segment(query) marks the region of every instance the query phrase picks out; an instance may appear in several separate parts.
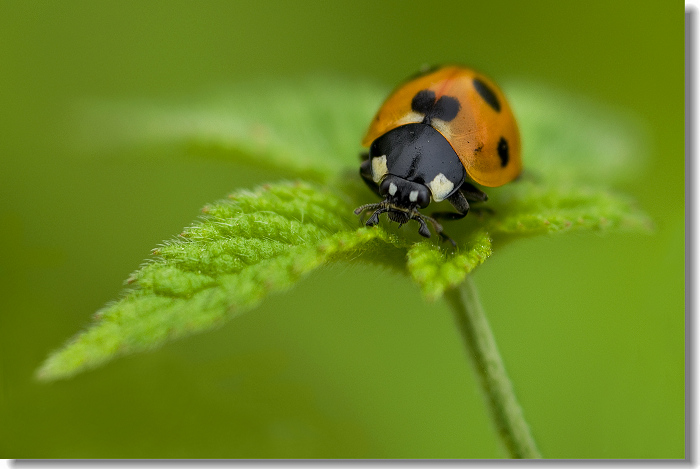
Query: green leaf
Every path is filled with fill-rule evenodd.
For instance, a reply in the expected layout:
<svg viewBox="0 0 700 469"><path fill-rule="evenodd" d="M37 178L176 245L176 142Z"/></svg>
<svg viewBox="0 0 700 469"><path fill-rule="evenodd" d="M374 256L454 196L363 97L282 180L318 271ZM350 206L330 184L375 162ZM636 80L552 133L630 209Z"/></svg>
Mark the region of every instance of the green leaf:
<svg viewBox="0 0 700 469"><path fill-rule="evenodd" d="M462 243L461 248L457 252L447 251L427 241L416 243L408 249L407 258L407 269L410 276L420 287L426 297L433 300L439 298L448 289L460 285L471 271L483 262L492 254L492 242L489 236L485 231L477 230L466 243Z"/></svg>
<svg viewBox="0 0 700 469"><path fill-rule="evenodd" d="M521 124L526 172L520 180L489 191L488 209L477 210L461 221L445 223L445 230L458 244L457 250L435 238L422 239L411 222L400 229L383 219L378 227L364 228L353 213L353 208L376 199L357 176L359 141L367 123L384 94L382 87L344 80L316 79L299 84L252 84L178 105L101 105L96 112L110 116L94 122L106 124L105 141L119 140L148 145L185 144L205 153L302 176L307 182L280 182L249 191L237 191L228 198L205 207L201 219L178 236L154 250L152 259L129 277L125 296L96 313L92 324L47 359L38 372L39 379L60 379L99 365L121 355L158 347L167 341L210 329L258 305L268 295L288 289L310 272L333 261L377 263L405 273L431 301L464 282L468 274L494 253L494 247L518 237L581 230L651 230L651 222L630 198L602 185L643 169L643 147L634 124L614 112L554 92L516 84L507 89Z"/></svg>
<svg viewBox="0 0 700 469"><path fill-rule="evenodd" d="M521 181L502 190L493 200L491 207L498 215L487 218L487 229L497 240L503 235L527 235L562 232L569 230L630 230L648 232L654 229L651 220L636 205L632 199L608 189L583 185L576 186L546 185L525 181Z"/></svg>
<svg viewBox="0 0 700 469"><path fill-rule="evenodd" d="M342 198L314 185L303 183L282 183L263 187L254 192L242 191L233 194L227 199L205 207L202 220L186 230L177 238L154 250L155 258L127 279L133 288L120 300L97 312L91 326L73 339L62 349L50 356L38 372L39 379L54 379L67 377L79 371L97 366L116 356L157 347L167 341L212 328L258 304L266 295L286 289L312 270L328 262L377 246L373 240L391 241L391 237L382 230L357 229L351 207Z"/></svg>

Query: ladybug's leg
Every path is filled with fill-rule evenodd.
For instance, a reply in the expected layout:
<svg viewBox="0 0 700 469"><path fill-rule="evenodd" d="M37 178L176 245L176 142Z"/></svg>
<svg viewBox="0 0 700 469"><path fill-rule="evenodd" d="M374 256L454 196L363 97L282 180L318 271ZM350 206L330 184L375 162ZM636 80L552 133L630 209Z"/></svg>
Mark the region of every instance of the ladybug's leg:
<svg viewBox="0 0 700 469"><path fill-rule="evenodd" d="M464 195L467 200L475 202L484 202L488 200L488 196L483 192L477 188L473 185L465 181L461 186L459 190Z"/></svg>
<svg viewBox="0 0 700 469"><path fill-rule="evenodd" d="M483 202L488 200L488 196L483 192L468 182L464 182L460 189L447 199L459 213L449 212L441 212L433 213L432 216L434 218L450 220L457 220L465 217L470 210L470 205L468 201L477 202ZM477 213L485 211L493 212L489 207L479 207L472 210Z"/></svg>
<svg viewBox="0 0 700 469"><path fill-rule="evenodd" d="M448 220L457 220L465 217L469 211L470 207L466 197L459 191L457 191L447 199L459 213L451 212L436 212L431 215L433 219L438 219L440 218ZM438 233L443 241L448 241L455 247L457 246L455 241L448 236L439 229Z"/></svg>
<svg viewBox="0 0 700 469"><path fill-rule="evenodd" d="M488 200L488 196L483 192L471 184L465 181L460 188L460 192L462 192L467 200L474 202L484 202ZM481 215L483 212L494 213L492 209L488 207L474 207L472 211L478 215Z"/></svg>
<svg viewBox="0 0 700 469"><path fill-rule="evenodd" d="M379 215L388 211L390 210L386 207L381 207L375 211L366 222L365 225L368 226L374 226L378 224L379 222Z"/></svg>
<svg viewBox="0 0 700 469"><path fill-rule="evenodd" d="M444 241L448 241L455 247L457 246L454 240L453 240L443 232L443 228L441 224L434 218L423 215L416 211L411 214L411 219L415 219L420 223L419 234L429 239L431 236L430 232L425 222L426 220L431 223L436 232L441 238Z"/></svg>
<svg viewBox="0 0 700 469"><path fill-rule="evenodd" d="M371 161L367 158L360 166L360 174L362 178L369 188L375 193L379 196L379 187L374 181L372 177L371 166Z"/></svg>
<svg viewBox="0 0 700 469"><path fill-rule="evenodd" d="M457 191L447 199L459 213L451 212L436 212L430 215L435 219L457 220L465 217L469 211L470 207L466 197L461 191Z"/></svg>
<svg viewBox="0 0 700 469"><path fill-rule="evenodd" d="M424 237L429 238L431 237L431 234L423 218L424 217L416 217L412 219L414 219L418 221L420 225L419 230L419 234Z"/></svg>

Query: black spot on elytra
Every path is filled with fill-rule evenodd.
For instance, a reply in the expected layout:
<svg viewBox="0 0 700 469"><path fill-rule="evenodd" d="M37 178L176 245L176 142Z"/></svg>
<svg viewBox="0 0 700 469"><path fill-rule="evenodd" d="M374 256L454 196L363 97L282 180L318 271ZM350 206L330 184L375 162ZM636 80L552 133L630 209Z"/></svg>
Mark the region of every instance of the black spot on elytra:
<svg viewBox="0 0 700 469"><path fill-rule="evenodd" d="M478 93L490 107L492 107L495 111L500 112L501 108L501 105L496 95L492 89L485 83L477 78L473 78L473 83L474 87Z"/></svg>
<svg viewBox="0 0 700 469"><path fill-rule="evenodd" d="M429 124L433 117L448 122L454 119L457 115L461 107L459 101L455 98L448 96L443 96L436 101L436 96L434 92L430 90L420 90L414 97L411 104L412 110L425 115L424 123Z"/></svg>
<svg viewBox="0 0 700 469"><path fill-rule="evenodd" d="M435 104L433 111L433 117L443 120L447 122L453 120L457 115L460 109L460 104L458 100L452 97L448 96L442 96Z"/></svg>
<svg viewBox="0 0 700 469"><path fill-rule="evenodd" d="M420 90L414 97L411 104L412 110L419 113L427 115L429 114L435 102L436 95L433 91L429 90Z"/></svg>
<svg viewBox="0 0 700 469"><path fill-rule="evenodd" d="M509 159L509 150L508 143L503 136L499 141L497 151L499 157L501 161L501 167L505 167L508 163Z"/></svg>

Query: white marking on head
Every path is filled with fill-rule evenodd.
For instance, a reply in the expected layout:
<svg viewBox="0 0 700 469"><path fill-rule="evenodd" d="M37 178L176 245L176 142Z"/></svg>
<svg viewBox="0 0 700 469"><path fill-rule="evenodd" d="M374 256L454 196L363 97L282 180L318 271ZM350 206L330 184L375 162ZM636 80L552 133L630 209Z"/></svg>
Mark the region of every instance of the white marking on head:
<svg viewBox="0 0 700 469"><path fill-rule="evenodd" d="M409 197L410 202L416 202L418 199L418 191L415 190L410 192Z"/></svg>
<svg viewBox="0 0 700 469"><path fill-rule="evenodd" d="M375 157L372 160L372 178L375 183L379 183L384 176L386 175L388 171L386 159L386 154L381 156Z"/></svg>
<svg viewBox="0 0 700 469"><path fill-rule="evenodd" d="M389 193L392 197L393 196L396 194L398 188L397 187L394 183L390 183L389 188Z"/></svg>
<svg viewBox="0 0 700 469"><path fill-rule="evenodd" d="M454 183L450 181L440 172L428 185L432 193L433 200L436 202L439 202L445 199L452 191L454 187Z"/></svg>

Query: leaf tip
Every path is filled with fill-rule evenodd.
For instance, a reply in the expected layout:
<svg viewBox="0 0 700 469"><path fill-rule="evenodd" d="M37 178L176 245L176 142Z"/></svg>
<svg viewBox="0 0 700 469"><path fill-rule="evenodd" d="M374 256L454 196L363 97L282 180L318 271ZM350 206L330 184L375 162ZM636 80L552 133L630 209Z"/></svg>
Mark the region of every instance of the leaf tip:
<svg viewBox="0 0 700 469"><path fill-rule="evenodd" d="M57 353L55 352L49 356L35 372L33 377L37 382L46 383L71 377L75 373L67 371L58 365L56 358Z"/></svg>

